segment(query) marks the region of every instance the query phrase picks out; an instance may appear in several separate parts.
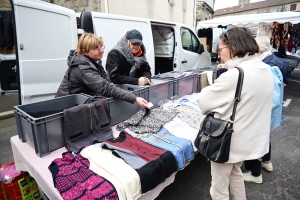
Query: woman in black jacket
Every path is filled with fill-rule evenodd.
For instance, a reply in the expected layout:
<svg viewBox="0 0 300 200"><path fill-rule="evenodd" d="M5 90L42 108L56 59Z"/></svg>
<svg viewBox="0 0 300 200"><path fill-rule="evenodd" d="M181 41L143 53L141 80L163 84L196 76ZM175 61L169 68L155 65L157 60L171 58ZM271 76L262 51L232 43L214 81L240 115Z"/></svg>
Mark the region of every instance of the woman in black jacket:
<svg viewBox="0 0 300 200"><path fill-rule="evenodd" d="M104 51L104 44L101 38L93 34L89 33L83 33L79 39L76 52L75 50L71 50L68 59L68 64L69 68L66 72L58 90L55 97L66 96L64 95L83 93L91 95L96 95L96 94L107 97L112 97L126 101L132 103L136 102L143 107L148 107L148 103L145 99L138 97L133 94L129 92L119 88L113 85L108 78L104 69L102 66L101 61Z"/></svg>

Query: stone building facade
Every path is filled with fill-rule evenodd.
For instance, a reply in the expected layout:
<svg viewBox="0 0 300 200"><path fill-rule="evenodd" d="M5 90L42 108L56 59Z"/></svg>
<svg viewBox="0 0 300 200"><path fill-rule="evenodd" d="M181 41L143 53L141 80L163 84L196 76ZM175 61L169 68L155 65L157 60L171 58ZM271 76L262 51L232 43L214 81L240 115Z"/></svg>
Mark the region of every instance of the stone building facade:
<svg viewBox="0 0 300 200"><path fill-rule="evenodd" d="M44 1L62 6L68 8L75 10L75 12L90 11L94 11L106 13L113 14L123 15L136 17L147 18L156 20L167 21L175 22L185 24L191 27L196 27L196 16L195 10L196 0L125 0L62 0L44 0Z"/></svg>

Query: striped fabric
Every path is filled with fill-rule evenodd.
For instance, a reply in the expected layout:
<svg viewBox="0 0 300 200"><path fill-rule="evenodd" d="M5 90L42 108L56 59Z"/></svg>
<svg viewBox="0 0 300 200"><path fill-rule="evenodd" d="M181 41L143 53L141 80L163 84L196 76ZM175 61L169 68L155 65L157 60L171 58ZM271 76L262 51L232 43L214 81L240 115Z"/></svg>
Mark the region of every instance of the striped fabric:
<svg viewBox="0 0 300 200"><path fill-rule="evenodd" d="M126 132L132 136L142 140L143 141L156 147L158 147L166 150L171 152L174 155L178 165L178 169L182 170L185 166L185 162L188 161L192 160L194 157L193 147L191 141L181 138L179 138L171 134L164 128L163 128L156 134L136 134L130 130L129 129L125 129Z"/></svg>

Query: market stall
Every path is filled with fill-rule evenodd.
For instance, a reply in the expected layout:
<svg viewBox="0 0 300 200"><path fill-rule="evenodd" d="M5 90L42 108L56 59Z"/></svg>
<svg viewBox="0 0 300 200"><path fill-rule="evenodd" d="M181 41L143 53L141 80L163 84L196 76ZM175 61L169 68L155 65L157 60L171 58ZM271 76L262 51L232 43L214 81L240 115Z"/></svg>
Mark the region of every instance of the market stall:
<svg viewBox="0 0 300 200"><path fill-rule="evenodd" d="M155 199L163 189L174 181L177 172L184 169L194 158L197 149L194 145L194 141L197 135L200 124L204 116L197 105L194 92L198 92L213 80L208 80L206 73L212 78L215 68L211 67L197 72L184 72L170 73L171 78L167 82L160 79L154 80L151 86L141 88L143 94L147 94L147 99L155 103L150 112L143 108L133 115L128 115L126 120L111 127L109 125L107 131L111 131L110 138L100 143L93 144L95 140L91 141L88 146L81 146L80 153L69 154L71 158L79 155L87 159L91 165L87 169L111 182L116 190L120 199ZM73 132L80 131L87 124L90 128L90 123L85 122L85 119L76 114L68 116L70 110L77 109L86 98L92 98L82 94L76 94L26 105L15 106L15 113L19 135L11 138L11 144L15 163L18 170L28 171L49 199L64 199L63 193L57 184L65 181L57 181L56 176L52 169L59 162L64 162L64 156L68 149L78 147L66 142L66 131L70 128L70 134L78 134ZM127 181L132 182L137 181L137 187L130 186L133 190L140 191L135 194L127 190L125 185ZM126 179L124 167L137 172L137 176ZM89 120L91 106L101 103L105 105L101 99L92 104L82 104L88 106L88 118ZM109 161L107 163L120 162L124 166L116 165L108 165L101 160ZM70 122L74 123L69 127L65 126ZM107 104L106 106L112 107L116 104ZM112 119L117 116L111 112ZM111 152L105 155L101 151ZM105 158L99 160L99 154ZM102 116L100 123L105 123ZM133 153L128 153L128 147ZM125 110L120 108L119 113ZM139 145L144 148L139 148L135 145ZM113 170L118 170L116 175ZM101 116L98 111L94 112ZM118 156L113 155L117 152ZM201 73L205 75L200 77Z"/></svg>
<svg viewBox="0 0 300 200"><path fill-rule="evenodd" d="M33 148L28 145L28 143L24 143L19 140L18 136L11 137L11 144L15 163L18 170L28 171L32 177L36 180L39 186L47 196L50 199L57 200L62 199L60 194L53 184L53 179L51 174L48 168L52 161L57 158L61 157L62 153L66 152L68 150L65 148L61 148L42 158L38 157L35 152ZM158 196L161 191L175 180L175 176L177 172L176 172L164 181L166 182L159 185L154 189L141 197L140 199L154 199Z"/></svg>
<svg viewBox="0 0 300 200"><path fill-rule="evenodd" d="M300 23L300 13L296 12L277 12L273 13L263 13L259 14L243 15L228 16L217 18L215 18L211 20L202 21L198 22L197 27L197 29L208 28L215 28L219 26L219 25L224 26L226 26L230 24L235 26L242 27L251 27L257 25L262 22L269 23L277 22L280 23L290 22L293 24Z"/></svg>

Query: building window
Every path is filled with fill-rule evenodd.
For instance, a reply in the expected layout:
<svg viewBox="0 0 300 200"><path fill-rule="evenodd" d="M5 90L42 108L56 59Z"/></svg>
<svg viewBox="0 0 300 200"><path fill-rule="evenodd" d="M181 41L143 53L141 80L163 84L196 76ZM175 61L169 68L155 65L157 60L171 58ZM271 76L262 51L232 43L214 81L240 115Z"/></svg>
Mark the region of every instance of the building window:
<svg viewBox="0 0 300 200"><path fill-rule="evenodd" d="M271 9L271 13L273 13L277 12L277 11L276 7L275 9Z"/></svg>
<svg viewBox="0 0 300 200"><path fill-rule="evenodd" d="M182 10L185 11L186 11L186 0L182 0Z"/></svg>
<svg viewBox="0 0 300 200"><path fill-rule="evenodd" d="M290 11L295 11L296 9L297 4L294 4L290 5Z"/></svg>

